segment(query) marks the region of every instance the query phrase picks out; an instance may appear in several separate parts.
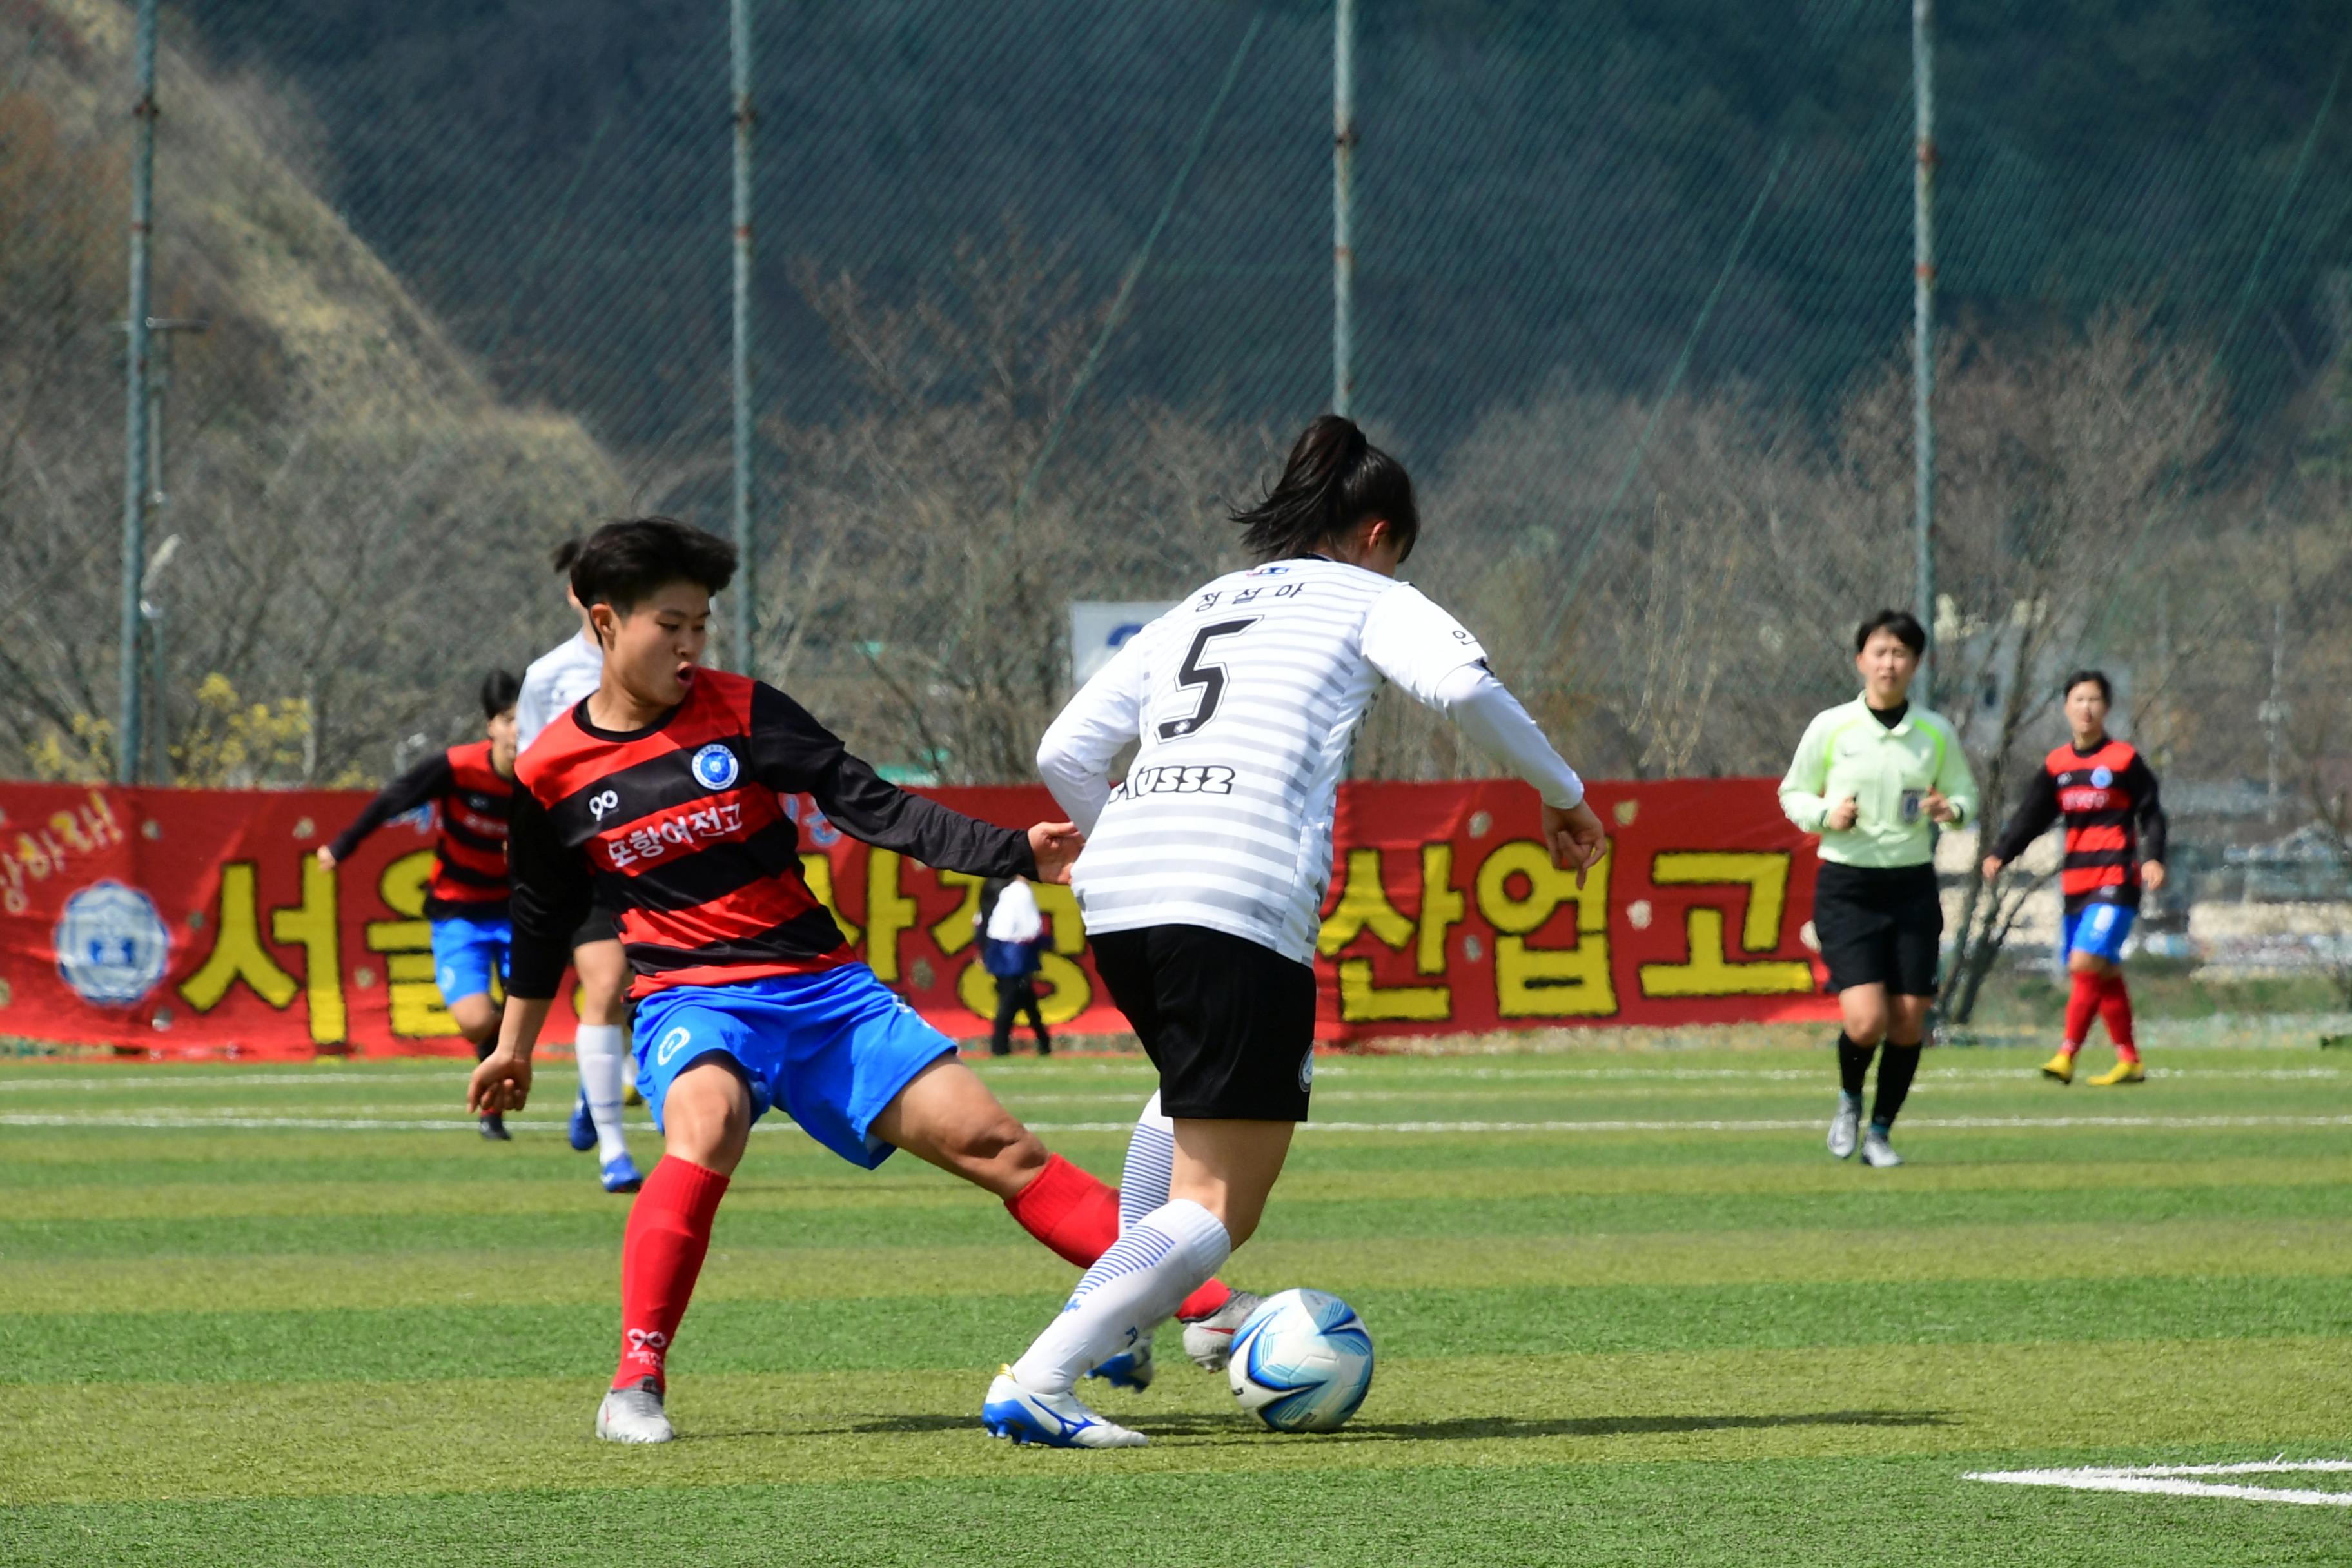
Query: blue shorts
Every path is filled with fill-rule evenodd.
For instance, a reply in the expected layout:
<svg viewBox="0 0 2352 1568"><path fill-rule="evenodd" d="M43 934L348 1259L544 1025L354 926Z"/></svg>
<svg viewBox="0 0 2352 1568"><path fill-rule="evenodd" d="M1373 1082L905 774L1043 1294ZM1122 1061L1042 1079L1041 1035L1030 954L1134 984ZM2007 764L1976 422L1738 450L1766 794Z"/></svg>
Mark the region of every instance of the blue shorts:
<svg viewBox="0 0 2352 1568"><path fill-rule="evenodd" d="M669 1086L687 1068L716 1056L738 1067L751 1091L753 1121L778 1106L817 1142L854 1164L871 1170L893 1152L893 1146L870 1133L871 1124L919 1073L957 1047L859 962L814 974L778 976L713 986L684 985L658 991L636 1003L633 1021L637 1086L658 1130Z"/></svg>
<svg viewBox="0 0 2352 1568"><path fill-rule="evenodd" d="M2121 962L2123 946L2136 921L2137 910L2113 902L2094 901L2063 916L2059 956L2062 967L2072 952L2084 952L2112 963Z"/></svg>
<svg viewBox="0 0 2352 1568"><path fill-rule="evenodd" d="M508 973L512 931L508 917L502 916L436 919L431 923L431 941L436 979L446 1005L471 995L490 994L493 974L503 984Z"/></svg>

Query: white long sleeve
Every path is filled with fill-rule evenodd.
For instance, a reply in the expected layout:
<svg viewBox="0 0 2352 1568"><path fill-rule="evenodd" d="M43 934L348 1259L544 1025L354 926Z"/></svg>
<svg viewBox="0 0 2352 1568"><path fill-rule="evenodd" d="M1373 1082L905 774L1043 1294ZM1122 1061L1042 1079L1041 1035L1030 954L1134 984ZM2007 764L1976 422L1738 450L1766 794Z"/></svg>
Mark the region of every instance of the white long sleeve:
<svg viewBox="0 0 2352 1568"><path fill-rule="evenodd" d="M1584 800L1584 787L1578 774L1555 750L1514 695L1481 664L1457 666L1438 683L1432 705L1446 715L1482 751L1537 788L1546 805L1570 810Z"/></svg>
<svg viewBox="0 0 2352 1568"><path fill-rule="evenodd" d="M1108 771L1119 751L1139 735L1144 675L1139 638L1131 638L1066 705L1042 738L1035 761L1042 779L1060 806L1082 833L1092 835L1111 792Z"/></svg>

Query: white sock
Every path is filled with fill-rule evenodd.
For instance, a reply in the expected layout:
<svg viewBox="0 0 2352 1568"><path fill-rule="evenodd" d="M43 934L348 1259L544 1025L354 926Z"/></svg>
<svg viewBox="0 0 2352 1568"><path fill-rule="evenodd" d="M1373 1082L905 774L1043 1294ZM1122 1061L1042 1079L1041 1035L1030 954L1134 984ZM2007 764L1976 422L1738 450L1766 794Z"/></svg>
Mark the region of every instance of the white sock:
<svg viewBox="0 0 2352 1568"><path fill-rule="evenodd" d="M622 1026L581 1026L576 1030L574 1047L581 1083L598 1137L598 1160L604 1164L628 1152L623 1131L622 1105L626 1058Z"/></svg>
<svg viewBox="0 0 2352 1568"><path fill-rule="evenodd" d="M1052 1394L1070 1393L1080 1374L1134 1344L1223 1266L1232 1248L1225 1226L1203 1206L1189 1200L1172 1200L1126 1228L1120 1237L1082 1278L1060 1315L1012 1367L1014 1379L1029 1390Z"/></svg>
<svg viewBox="0 0 2352 1568"><path fill-rule="evenodd" d="M1139 1117L1125 1159L1119 1188L1119 1205L1122 1234L1167 1202L1172 1180L1174 1145L1172 1121L1161 1112L1160 1096L1156 1090Z"/></svg>

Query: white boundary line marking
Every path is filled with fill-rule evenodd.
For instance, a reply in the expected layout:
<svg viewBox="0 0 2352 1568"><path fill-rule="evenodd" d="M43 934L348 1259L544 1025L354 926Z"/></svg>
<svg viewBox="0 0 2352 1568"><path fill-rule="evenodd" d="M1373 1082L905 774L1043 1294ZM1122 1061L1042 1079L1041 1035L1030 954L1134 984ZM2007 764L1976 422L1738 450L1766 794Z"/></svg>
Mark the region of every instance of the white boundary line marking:
<svg viewBox="0 0 2352 1568"><path fill-rule="evenodd" d="M2101 1467L1966 1473L1962 1479L1973 1481L2081 1490L2217 1498L2352 1508L2352 1491L2252 1487L2183 1479L2190 1477L2326 1472L2352 1473L2352 1460L2278 1461L2200 1466Z"/></svg>
<svg viewBox="0 0 2352 1568"><path fill-rule="evenodd" d="M0 1114L0 1126L101 1129L308 1129L348 1131L443 1131L473 1129L474 1121L452 1119L277 1116L160 1110L114 1113L27 1112ZM1666 1132L1761 1132L1818 1130L1823 1124L1818 1118L1726 1121L1707 1120L1310 1121L1300 1125L1304 1131L1391 1134L1662 1131ZM2176 1130L2352 1126L2352 1115L2250 1116L2137 1116L1910 1118L1902 1124L1907 1128L1979 1130L2058 1130L2110 1127ZM1031 1130L1042 1132L1128 1132L1132 1121L1028 1122ZM554 1129L562 1123L553 1119L518 1124L525 1130ZM794 1124L780 1114L765 1119L763 1126L791 1127Z"/></svg>

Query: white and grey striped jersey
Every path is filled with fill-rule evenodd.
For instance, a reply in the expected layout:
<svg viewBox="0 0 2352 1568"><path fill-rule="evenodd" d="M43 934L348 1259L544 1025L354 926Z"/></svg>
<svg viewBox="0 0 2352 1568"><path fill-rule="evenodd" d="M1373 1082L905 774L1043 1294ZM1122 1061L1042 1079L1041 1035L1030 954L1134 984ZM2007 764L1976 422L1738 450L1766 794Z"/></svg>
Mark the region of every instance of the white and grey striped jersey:
<svg viewBox="0 0 2352 1568"><path fill-rule="evenodd" d="M602 649L583 630L531 663L524 675L517 702L518 752L526 750L544 729L582 698L595 690L601 682Z"/></svg>
<svg viewBox="0 0 2352 1568"><path fill-rule="evenodd" d="M1040 744L1039 766L1057 799L1090 837L1071 879L1087 927L1097 932L1187 923L1240 935L1301 962L1310 962L1331 866L1333 812L1351 733L1383 676L1428 704L1450 674L1485 658L1478 640L1414 587L1365 569L1313 556L1274 563L1216 578L1132 637L1068 704ZM1141 746L1122 784L1111 790L1106 773L1118 751L1139 737Z"/></svg>

